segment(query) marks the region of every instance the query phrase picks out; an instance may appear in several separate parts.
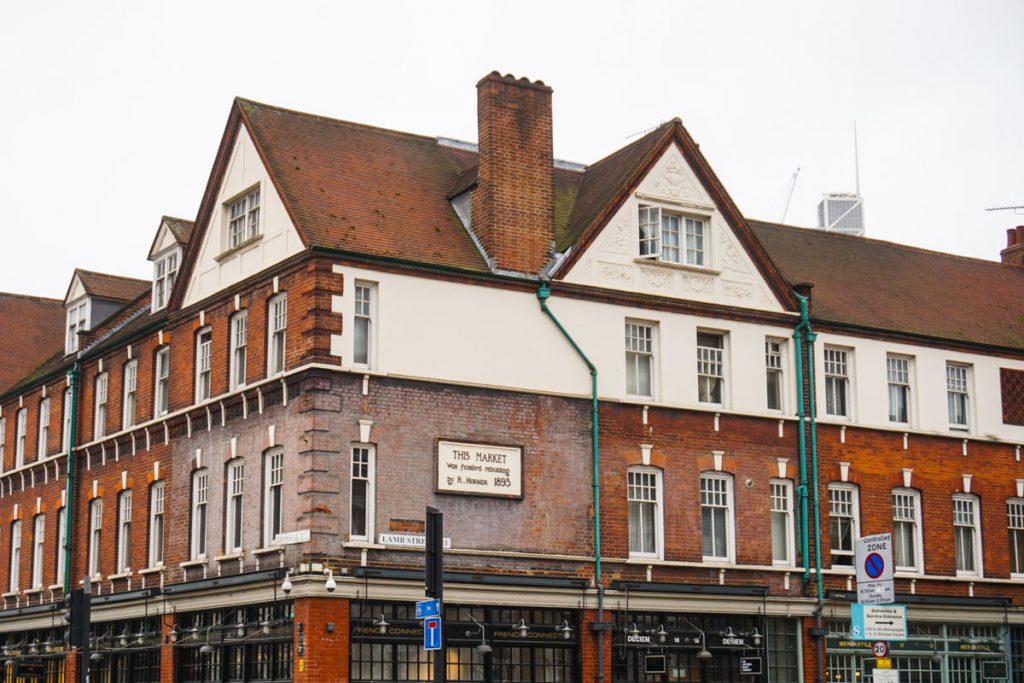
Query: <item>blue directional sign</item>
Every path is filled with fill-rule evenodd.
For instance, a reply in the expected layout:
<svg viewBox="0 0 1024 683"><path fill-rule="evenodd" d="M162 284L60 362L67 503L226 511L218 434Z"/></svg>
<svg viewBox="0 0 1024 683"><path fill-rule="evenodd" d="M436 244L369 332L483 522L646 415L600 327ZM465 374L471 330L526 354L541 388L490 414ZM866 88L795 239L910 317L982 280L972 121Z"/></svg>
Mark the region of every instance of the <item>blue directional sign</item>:
<svg viewBox="0 0 1024 683"><path fill-rule="evenodd" d="M424 619L424 650L441 650L442 632L441 617L432 617Z"/></svg>
<svg viewBox="0 0 1024 683"><path fill-rule="evenodd" d="M423 619L440 616L440 601L437 599L428 599L416 602L415 615L416 619Z"/></svg>

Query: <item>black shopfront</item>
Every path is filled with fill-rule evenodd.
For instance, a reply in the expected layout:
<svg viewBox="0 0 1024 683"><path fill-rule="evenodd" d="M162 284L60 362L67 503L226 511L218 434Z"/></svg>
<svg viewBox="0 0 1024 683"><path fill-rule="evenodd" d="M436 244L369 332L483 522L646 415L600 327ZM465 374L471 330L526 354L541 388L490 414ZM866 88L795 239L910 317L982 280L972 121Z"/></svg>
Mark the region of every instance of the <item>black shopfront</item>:
<svg viewBox="0 0 1024 683"><path fill-rule="evenodd" d="M576 610L446 604L443 619L447 651L447 680L486 683L579 683L579 633ZM353 683L384 681L431 681L433 654L423 649L423 625L415 616L414 602L356 601L352 605L350 655L350 678Z"/></svg>

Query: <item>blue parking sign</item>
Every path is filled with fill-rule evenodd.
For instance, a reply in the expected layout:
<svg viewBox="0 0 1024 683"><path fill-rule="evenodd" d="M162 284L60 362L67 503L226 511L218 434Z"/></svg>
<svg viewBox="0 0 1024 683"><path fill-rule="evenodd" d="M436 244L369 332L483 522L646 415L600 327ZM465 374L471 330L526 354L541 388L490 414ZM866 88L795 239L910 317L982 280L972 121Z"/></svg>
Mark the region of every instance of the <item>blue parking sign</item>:
<svg viewBox="0 0 1024 683"><path fill-rule="evenodd" d="M442 639L442 626L440 617L432 617L424 620L424 639L423 641L425 650L440 650Z"/></svg>

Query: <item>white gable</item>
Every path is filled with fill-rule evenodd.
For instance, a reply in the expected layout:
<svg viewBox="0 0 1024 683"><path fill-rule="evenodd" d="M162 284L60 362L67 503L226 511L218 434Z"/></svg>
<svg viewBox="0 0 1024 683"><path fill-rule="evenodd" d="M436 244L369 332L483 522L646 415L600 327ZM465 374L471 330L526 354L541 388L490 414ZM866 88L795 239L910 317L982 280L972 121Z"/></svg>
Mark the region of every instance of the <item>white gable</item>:
<svg viewBox="0 0 1024 683"><path fill-rule="evenodd" d="M88 294L87 293L77 272L73 277L73 278L64 301L65 306L80 299Z"/></svg>
<svg viewBox="0 0 1024 683"><path fill-rule="evenodd" d="M175 238L168 227L166 222L162 221L157 234L151 251L149 255L149 260L154 260L156 256L170 250L173 247L178 246Z"/></svg>
<svg viewBox="0 0 1024 683"><path fill-rule="evenodd" d="M565 276L564 281L592 286L724 305L775 311L784 309L677 147L671 145L639 185L636 192L628 198ZM707 227L704 267L682 265L640 256L639 231L639 210L642 205L660 206L662 211L703 218ZM680 247L685 249L685 233L680 238Z"/></svg>
<svg viewBox="0 0 1024 683"><path fill-rule="evenodd" d="M303 250L303 244L244 125L240 129L212 209L195 265L182 302L184 308L208 297ZM228 228L227 203L259 186L260 194L259 236L232 250L228 249Z"/></svg>

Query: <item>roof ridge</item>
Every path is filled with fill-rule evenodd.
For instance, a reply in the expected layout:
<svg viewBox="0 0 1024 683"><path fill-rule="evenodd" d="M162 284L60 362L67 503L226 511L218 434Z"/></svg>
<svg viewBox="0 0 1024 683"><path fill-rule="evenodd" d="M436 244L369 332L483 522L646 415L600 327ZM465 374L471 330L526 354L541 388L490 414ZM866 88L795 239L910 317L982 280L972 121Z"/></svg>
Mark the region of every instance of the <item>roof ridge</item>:
<svg viewBox="0 0 1024 683"><path fill-rule="evenodd" d="M392 129L353 121L345 120L265 103L236 96L235 101L242 105L247 105L316 120L335 125L351 127L405 137L409 137L436 143L438 136L432 134L431 136Z"/></svg>
<svg viewBox="0 0 1024 683"><path fill-rule="evenodd" d="M63 303L62 299L47 297L39 295L10 292L0 291L0 297L15 297L23 299L31 299L43 301L50 301L58 303Z"/></svg>
<svg viewBox="0 0 1024 683"><path fill-rule="evenodd" d="M645 140L650 137L654 136L658 133L667 128L671 128L674 124L681 124L681 120L678 116L660 124L631 142L610 152L603 157L587 165L587 170L607 161L616 155Z"/></svg>
<svg viewBox="0 0 1024 683"><path fill-rule="evenodd" d="M919 253L987 265L1014 269L1024 271L1019 266L1011 266L995 260L961 255L915 246L893 241L826 231L819 228L798 226L753 218L747 218L748 221L771 228L777 228L795 232L810 232L823 237L854 242L867 242Z"/></svg>

